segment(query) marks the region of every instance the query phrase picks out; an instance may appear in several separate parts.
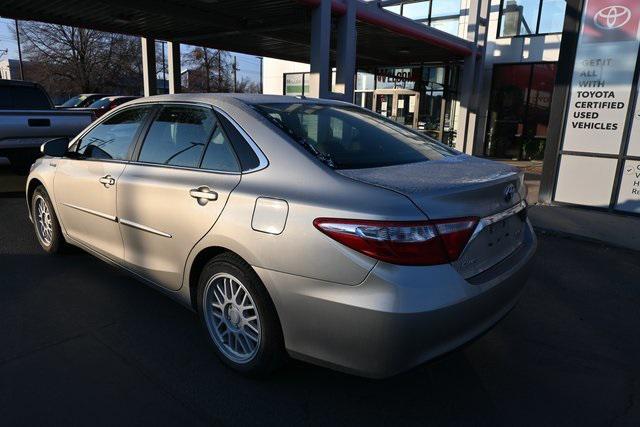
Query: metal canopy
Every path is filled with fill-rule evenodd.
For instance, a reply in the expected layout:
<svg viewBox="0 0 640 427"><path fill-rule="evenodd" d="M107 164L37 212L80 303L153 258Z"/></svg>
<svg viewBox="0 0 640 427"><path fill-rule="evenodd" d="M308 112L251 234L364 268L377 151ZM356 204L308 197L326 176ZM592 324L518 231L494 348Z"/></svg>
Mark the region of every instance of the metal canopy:
<svg viewBox="0 0 640 427"><path fill-rule="evenodd" d="M309 63L310 49L311 9L319 0L69 0L3 0L0 4L0 16L24 20L33 20L134 35L251 54ZM357 1L357 62L359 67L364 67L456 60L472 53L471 43L380 9L374 2L368 3ZM333 0L332 13L337 16L342 13L343 3Z"/></svg>

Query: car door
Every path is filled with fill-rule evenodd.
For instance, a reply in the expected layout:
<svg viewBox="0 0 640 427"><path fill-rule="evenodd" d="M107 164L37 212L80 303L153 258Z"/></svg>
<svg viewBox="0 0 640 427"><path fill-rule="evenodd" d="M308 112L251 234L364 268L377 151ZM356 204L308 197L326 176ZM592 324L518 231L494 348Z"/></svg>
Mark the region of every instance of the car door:
<svg viewBox="0 0 640 427"><path fill-rule="evenodd" d="M212 108L203 106L179 104L170 104L163 106L154 119L141 146L137 148L136 159L128 165L119 180L117 198L120 227L125 249L125 261L128 267L163 287L174 290L181 286L183 270L187 256L196 243L211 229L225 205L230 194L240 181L240 168L234 151Z"/></svg>
<svg viewBox="0 0 640 427"><path fill-rule="evenodd" d="M119 112L94 127L75 142L72 148L76 155L58 160L54 184L54 192L62 224L71 238L115 260L122 260L124 255L123 245L117 221L116 202L117 183L133 150L134 143L152 107L140 106Z"/></svg>

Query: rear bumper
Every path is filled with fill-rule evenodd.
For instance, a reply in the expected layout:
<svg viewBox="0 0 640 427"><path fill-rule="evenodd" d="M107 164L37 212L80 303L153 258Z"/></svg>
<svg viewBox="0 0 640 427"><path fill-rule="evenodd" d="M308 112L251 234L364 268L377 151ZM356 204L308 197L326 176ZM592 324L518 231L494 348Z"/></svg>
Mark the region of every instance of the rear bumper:
<svg viewBox="0 0 640 427"><path fill-rule="evenodd" d="M480 275L465 281L451 265L424 267L409 267L378 263L362 284L355 286L342 285L256 268L274 300L282 326L287 350L294 357L363 376L378 378L390 376L411 368L458 347L486 331L513 308L527 279L531 262L536 246L535 236L529 224L524 245L508 258Z"/></svg>

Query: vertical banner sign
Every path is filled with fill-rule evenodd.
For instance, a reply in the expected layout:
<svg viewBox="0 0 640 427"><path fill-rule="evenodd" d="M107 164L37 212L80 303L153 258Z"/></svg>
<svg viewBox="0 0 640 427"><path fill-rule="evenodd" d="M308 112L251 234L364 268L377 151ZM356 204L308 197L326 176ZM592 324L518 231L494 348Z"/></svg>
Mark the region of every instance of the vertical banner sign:
<svg viewBox="0 0 640 427"><path fill-rule="evenodd" d="M640 38L640 0L586 0L582 19L571 89L570 102L564 137L563 150L604 154L619 154L628 109Z"/></svg>
<svg viewBox="0 0 640 427"><path fill-rule="evenodd" d="M627 153L628 156L633 156L640 157L640 82L638 85L638 95L636 99L636 106L632 124L629 143Z"/></svg>

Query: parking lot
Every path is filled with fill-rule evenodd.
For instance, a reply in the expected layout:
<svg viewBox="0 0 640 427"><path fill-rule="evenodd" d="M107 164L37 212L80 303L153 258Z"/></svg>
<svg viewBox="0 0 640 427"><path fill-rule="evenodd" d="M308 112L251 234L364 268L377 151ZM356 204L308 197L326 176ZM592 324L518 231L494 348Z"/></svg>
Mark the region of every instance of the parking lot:
<svg viewBox="0 0 640 427"><path fill-rule="evenodd" d="M0 196L0 411L3 425L143 424L148 425L254 425L263 424L303 425L637 425L640 418L640 265L638 253L552 236L541 236L533 274L518 306L493 330L466 347L402 375L383 381L366 380L294 361L267 380L248 380L223 367L209 348L194 314L117 270L78 250L58 257L46 256L38 247L26 214L20 179L0 174L5 193Z"/></svg>

